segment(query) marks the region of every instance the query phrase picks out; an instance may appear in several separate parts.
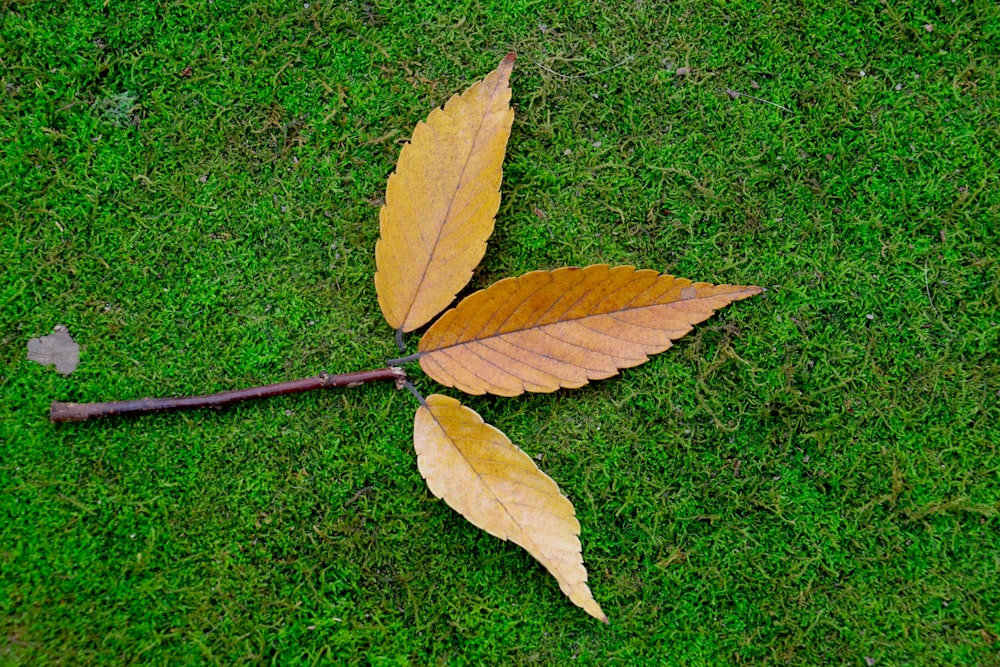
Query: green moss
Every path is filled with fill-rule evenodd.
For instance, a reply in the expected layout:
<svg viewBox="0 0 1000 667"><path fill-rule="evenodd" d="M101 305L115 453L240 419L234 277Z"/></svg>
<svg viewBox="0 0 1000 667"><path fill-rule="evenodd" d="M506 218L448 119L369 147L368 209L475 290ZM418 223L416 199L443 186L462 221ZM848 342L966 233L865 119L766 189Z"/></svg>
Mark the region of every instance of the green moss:
<svg viewBox="0 0 1000 667"><path fill-rule="evenodd" d="M1000 12L992 2L838 4L634 2L299 3L8 3L0 20L0 664L720 664L993 664L1000 644L1000 477L1000 297L998 176ZM470 289L534 269L608 262L654 268L701 280L765 285L766 295L731 306L648 364L578 391L504 399L462 399L534 456L577 506L593 591L612 621L606 628L573 607L531 557L472 528L426 491L411 453L413 399L384 385L281 398L229 410L57 427L47 423L47 403L200 393L375 366L397 354L371 285L378 206L402 141L429 110L489 71L510 49L519 52L514 78L515 119L496 234ZM26 360L26 342L64 323L83 348L80 368L68 378ZM422 391L437 389L414 369Z"/></svg>

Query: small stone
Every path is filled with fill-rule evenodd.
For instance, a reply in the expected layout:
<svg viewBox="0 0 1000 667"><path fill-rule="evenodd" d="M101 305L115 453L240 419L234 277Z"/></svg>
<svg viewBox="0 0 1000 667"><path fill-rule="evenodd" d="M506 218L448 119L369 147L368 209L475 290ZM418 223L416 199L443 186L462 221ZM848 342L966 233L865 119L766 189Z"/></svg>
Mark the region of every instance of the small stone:
<svg viewBox="0 0 1000 667"><path fill-rule="evenodd" d="M29 340L27 345L28 351L27 358L43 365L55 365L56 371L64 375L69 375L76 369L79 363L80 346L71 338L65 326L57 325L54 329L53 334Z"/></svg>

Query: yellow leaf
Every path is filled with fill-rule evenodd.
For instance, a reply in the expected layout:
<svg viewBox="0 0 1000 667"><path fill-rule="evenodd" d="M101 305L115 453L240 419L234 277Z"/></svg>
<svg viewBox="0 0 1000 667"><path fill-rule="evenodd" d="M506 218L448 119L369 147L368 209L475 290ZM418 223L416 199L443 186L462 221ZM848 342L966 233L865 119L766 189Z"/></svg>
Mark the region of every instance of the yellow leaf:
<svg viewBox="0 0 1000 667"><path fill-rule="evenodd" d="M532 272L516 278L507 278L471 295L440 317L428 330L419 343L419 359L422 370L439 382L471 394L517 395L525 391L549 392L561 387L573 388L617 374L619 369L643 364L650 354L661 352L722 306L761 293L761 287L705 284L628 266L595 265L581 269L568 268Z"/></svg>
<svg viewBox="0 0 1000 667"><path fill-rule="evenodd" d="M576 604L592 616L607 623L606 617L589 590L578 537L580 529L572 504L560 492L555 482L537 468L532 460L497 429L483 421L479 415L452 398L441 395L431 395L417 411L414 424L414 443L418 458L418 467L430 490L474 525L503 540L510 540L525 549L556 578L562 591Z"/></svg>
<svg viewBox="0 0 1000 667"><path fill-rule="evenodd" d="M400 333L419 328L448 306L468 281L483 256L499 205L502 165L513 119L509 81L515 54L509 54L495 71L460 95L452 97L442 109L437 109L416 126L410 143L402 148L395 172L389 177L385 202L380 215L380 238L376 246L376 289L381 310L387 322Z"/></svg>

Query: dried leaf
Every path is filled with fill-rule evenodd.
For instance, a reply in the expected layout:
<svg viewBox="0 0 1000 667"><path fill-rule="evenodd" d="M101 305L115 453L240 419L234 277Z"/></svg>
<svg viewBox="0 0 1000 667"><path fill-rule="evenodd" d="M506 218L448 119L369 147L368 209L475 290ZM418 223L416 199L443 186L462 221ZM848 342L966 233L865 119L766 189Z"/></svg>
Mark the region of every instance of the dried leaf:
<svg viewBox="0 0 1000 667"><path fill-rule="evenodd" d="M452 97L443 108L432 111L426 122L417 123L411 142L402 148L395 173L390 176L380 219L380 238L376 246L376 291L384 317L393 328L405 333L424 325L451 303L459 291L467 284L485 251L499 205L502 164L513 119L509 81L515 54L509 54L495 71L461 95Z"/></svg>
<svg viewBox="0 0 1000 667"><path fill-rule="evenodd" d="M503 540L510 540L525 549L556 578L562 591L576 604L592 616L607 623L607 618L594 599L586 583L587 573L583 564L579 539L580 526L573 507L552 479L539 470L532 460L497 429L483 421L477 413L447 396L431 394L417 411L414 424L414 443L418 458L418 467L430 490L474 525Z"/></svg>
<svg viewBox="0 0 1000 667"><path fill-rule="evenodd" d="M650 354L661 352L722 306L762 292L761 287L705 284L628 266L595 265L581 269L569 268L532 272L516 278L508 278L471 295L436 320L420 341L420 366L436 381L472 394L517 395L525 391L549 392L561 387L573 388L617 374L619 369L643 364Z"/></svg>
<svg viewBox="0 0 1000 667"><path fill-rule="evenodd" d="M53 334L29 340L27 346L28 351L27 358L43 365L55 365L57 372L64 375L70 374L78 367L80 347L70 336L67 329L61 325L56 325Z"/></svg>

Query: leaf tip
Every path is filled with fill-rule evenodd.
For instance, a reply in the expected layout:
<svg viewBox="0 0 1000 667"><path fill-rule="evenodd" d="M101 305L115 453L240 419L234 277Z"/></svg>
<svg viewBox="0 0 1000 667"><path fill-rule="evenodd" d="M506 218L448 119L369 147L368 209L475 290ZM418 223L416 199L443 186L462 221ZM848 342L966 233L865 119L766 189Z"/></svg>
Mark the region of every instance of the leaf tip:
<svg viewBox="0 0 1000 667"><path fill-rule="evenodd" d="M599 605L592 597L589 597L585 600L572 600L579 606L589 615L607 625L611 625L608 618Z"/></svg>
<svg viewBox="0 0 1000 667"><path fill-rule="evenodd" d="M496 71L499 77L498 81L501 87L508 87L511 73L516 59L516 54L513 52L509 52L501 62Z"/></svg>

